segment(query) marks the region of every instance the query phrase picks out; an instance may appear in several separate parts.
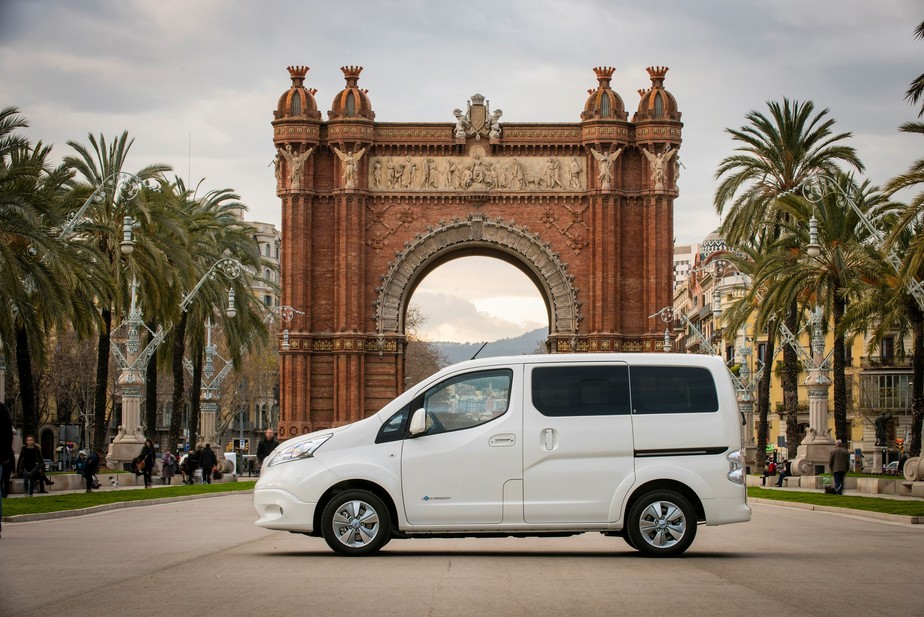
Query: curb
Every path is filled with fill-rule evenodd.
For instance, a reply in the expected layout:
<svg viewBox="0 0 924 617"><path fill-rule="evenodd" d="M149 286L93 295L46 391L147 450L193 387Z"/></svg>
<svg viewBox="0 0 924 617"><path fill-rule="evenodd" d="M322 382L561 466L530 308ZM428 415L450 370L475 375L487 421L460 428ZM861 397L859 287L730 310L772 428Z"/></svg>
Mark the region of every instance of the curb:
<svg viewBox="0 0 924 617"><path fill-rule="evenodd" d="M118 502L73 510L65 510L53 512L6 516L2 518L2 522L10 523L29 522L60 519L92 514L127 508L164 504L225 496L237 494L252 494L254 489L218 493L149 499Z"/></svg>
<svg viewBox="0 0 924 617"><path fill-rule="evenodd" d="M924 517L918 516L911 516L897 515L847 508L809 504L795 502L748 497L748 503L756 503L796 509L809 510L828 513L843 514L865 518L893 522L915 525L924 524Z"/></svg>

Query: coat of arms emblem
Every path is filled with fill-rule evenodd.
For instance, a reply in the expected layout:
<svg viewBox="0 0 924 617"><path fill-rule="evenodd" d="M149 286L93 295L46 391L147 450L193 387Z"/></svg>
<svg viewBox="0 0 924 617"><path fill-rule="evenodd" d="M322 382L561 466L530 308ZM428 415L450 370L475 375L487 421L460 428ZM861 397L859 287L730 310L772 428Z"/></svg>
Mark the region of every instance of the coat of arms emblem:
<svg viewBox="0 0 924 617"><path fill-rule="evenodd" d="M486 101L484 96L480 94L474 94L467 104L467 110L464 115L461 109L456 109L452 112L456 118L456 126L454 132L457 141L463 141L469 137L473 137L477 140L486 137L492 140L500 139L501 133L499 121L502 114L501 110L497 110L491 114L489 101Z"/></svg>

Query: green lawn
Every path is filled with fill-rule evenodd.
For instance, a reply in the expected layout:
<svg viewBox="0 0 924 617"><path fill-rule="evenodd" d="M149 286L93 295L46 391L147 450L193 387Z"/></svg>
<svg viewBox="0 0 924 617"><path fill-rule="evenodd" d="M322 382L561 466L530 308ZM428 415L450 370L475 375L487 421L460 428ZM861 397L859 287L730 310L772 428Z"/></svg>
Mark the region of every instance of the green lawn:
<svg viewBox="0 0 924 617"><path fill-rule="evenodd" d="M92 493L75 493L34 497L8 498L3 500L3 518L17 515L43 513L82 509L94 506L119 502L141 501L153 499L193 495L245 491L253 489L256 481L242 481L216 484L181 485L150 489L99 490Z"/></svg>
<svg viewBox="0 0 924 617"><path fill-rule="evenodd" d="M781 501L859 510L906 516L924 516L924 500L900 500L884 498L838 495L834 495L816 492L764 489L756 487L748 487L747 492L749 497Z"/></svg>

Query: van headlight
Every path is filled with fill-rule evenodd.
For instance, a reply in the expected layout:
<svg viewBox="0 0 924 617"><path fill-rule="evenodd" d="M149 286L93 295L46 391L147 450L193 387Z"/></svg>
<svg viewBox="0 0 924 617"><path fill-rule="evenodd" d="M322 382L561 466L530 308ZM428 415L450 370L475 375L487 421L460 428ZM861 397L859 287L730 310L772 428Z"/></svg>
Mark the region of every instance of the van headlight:
<svg viewBox="0 0 924 617"><path fill-rule="evenodd" d="M743 455L740 449L739 450L735 450L727 454L726 457L729 463L729 471L727 474L727 478L732 482L741 485L745 484L744 483Z"/></svg>
<svg viewBox="0 0 924 617"><path fill-rule="evenodd" d="M309 440L303 441L278 449L269 462L267 466L272 466L278 464L301 459L312 457L315 451L333 435L327 434Z"/></svg>

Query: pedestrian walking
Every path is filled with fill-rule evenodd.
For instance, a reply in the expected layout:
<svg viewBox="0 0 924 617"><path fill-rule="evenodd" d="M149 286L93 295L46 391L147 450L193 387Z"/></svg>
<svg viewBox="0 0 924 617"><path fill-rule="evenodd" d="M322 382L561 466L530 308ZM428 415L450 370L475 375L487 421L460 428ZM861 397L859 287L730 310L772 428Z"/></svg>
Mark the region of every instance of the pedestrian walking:
<svg viewBox="0 0 924 617"><path fill-rule="evenodd" d="M263 439L259 442L256 455L258 464L262 469L263 462L279 444L279 443L272 428L267 428Z"/></svg>
<svg viewBox="0 0 924 617"><path fill-rule="evenodd" d="M144 476L144 484L145 488L151 488L152 482L151 475L155 465L155 448L152 440L146 439L139 455L136 460L139 461L141 474Z"/></svg>
<svg viewBox="0 0 924 617"><path fill-rule="evenodd" d="M42 476L42 469L44 462L40 448L35 442L35 437L27 434L25 444L20 453L17 465L17 475L24 479L24 492L32 497L36 486L41 484ZM41 486L39 490L44 490Z"/></svg>
<svg viewBox="0 0 924 617"><path fill-rule="evenodd" d="M99 487L95 477L99 469L100 458L98 453L92 449L87 456L82 468L82 472L86 485L86 492L89 493L93 491L93 489Z"/></svg>
<svg viewBox="0 0 924 617"><path fill-rule="evenodd" d="M211 484L212 474L217 464L217 458L213 450L211 449L210 444L206 443L199 457L199 464L202 469L202 476L205 483Z"/></svg>
<svg viewBox="0 0 924 617"><path fill-rule="evenodd" d="M838 439L836 442L835 447L831 452L829 456L829 466L834 478L834 492L839 495L843 495L845 476L849 466L849 454L842 444L842 440Z"/></svg>

